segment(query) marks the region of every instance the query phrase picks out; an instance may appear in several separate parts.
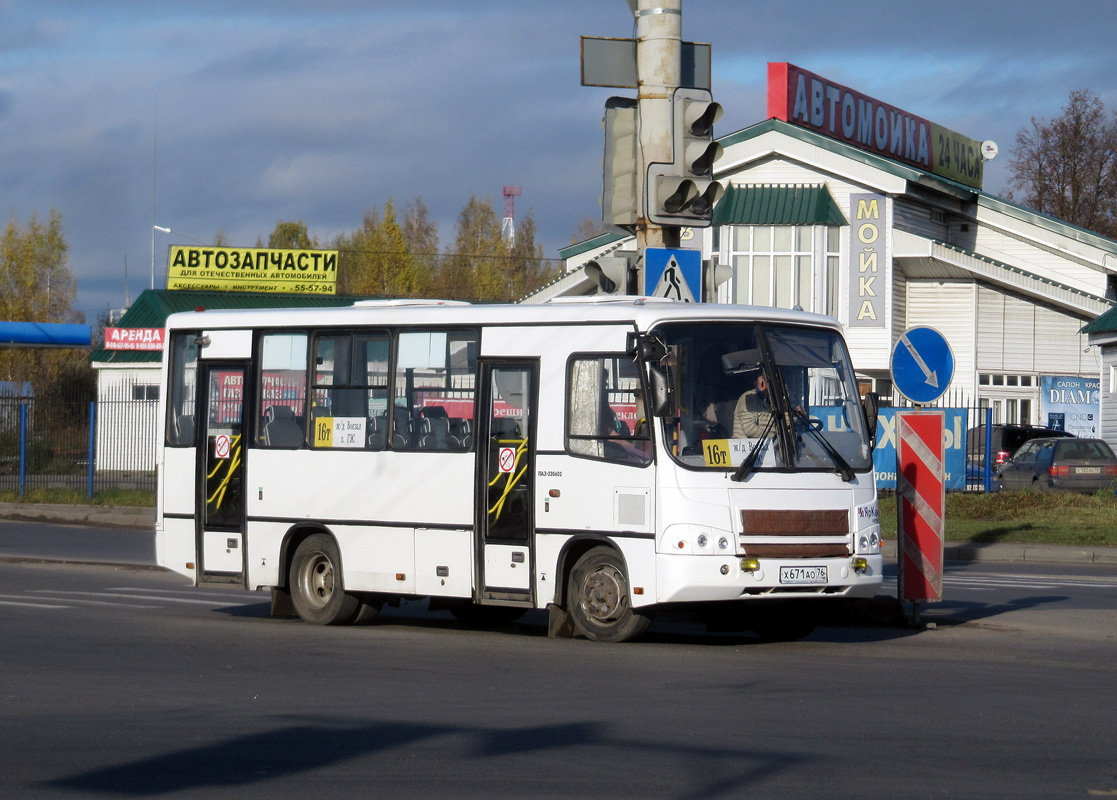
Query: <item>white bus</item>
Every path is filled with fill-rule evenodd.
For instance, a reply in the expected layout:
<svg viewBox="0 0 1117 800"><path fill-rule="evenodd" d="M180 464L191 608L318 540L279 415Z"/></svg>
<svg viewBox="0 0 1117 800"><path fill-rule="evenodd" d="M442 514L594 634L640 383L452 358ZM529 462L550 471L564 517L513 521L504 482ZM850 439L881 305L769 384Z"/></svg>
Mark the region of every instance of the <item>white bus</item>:
<svg viewBox="0 0 1117 800"><path fill-rule="evenodd" d="M521 305L474 305L444 301L369 301L346 308L187 312L169 317L160 404L164 429L158 448L157 562L197 583L271 589L273 612L327 625L370 620L387 603L423 597L467 620L508 620L530 609L549 609L549 633L620 642L642 633L657 610L687 604L768 638L798 638L813 629L820 601L877 594L882 576L880 529L871 457L877 412L874 395L863 402L838 322L826 316L768 308L681 303L628 297Z"/></svg>

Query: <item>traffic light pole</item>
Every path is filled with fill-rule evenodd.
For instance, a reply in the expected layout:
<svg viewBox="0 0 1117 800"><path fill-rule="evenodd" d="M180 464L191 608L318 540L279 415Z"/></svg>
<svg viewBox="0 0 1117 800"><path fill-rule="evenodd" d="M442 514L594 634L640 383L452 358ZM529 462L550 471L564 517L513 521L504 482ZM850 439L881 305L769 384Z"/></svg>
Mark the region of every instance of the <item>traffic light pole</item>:
<svg viewBox="0 0 1117 800"><path fill-rule="evenodd" d="M654 163L670 163L673 159L673 95L681 80L681 0L637 0L635 11L638 106L637 110L639 145L637 198L648 198L648 165ZM646 201L640 203L636 227L638 259L642 267L646 248L674 248L680 245L680 227L660 225L649 221Z"/></svg>

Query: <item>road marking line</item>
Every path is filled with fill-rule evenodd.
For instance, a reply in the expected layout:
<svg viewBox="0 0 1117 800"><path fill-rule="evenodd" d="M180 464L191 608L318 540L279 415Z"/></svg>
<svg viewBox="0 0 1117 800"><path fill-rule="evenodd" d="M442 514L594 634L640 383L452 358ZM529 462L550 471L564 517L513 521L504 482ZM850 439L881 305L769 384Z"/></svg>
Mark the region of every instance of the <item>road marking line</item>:
<svg viewBox="0 0 1117 800"><path fill-rule="evenodd" d="M122 593L106 592L90 592L43 590L35 590L41 593L74 596L109 597L117 597L129 599L135 599L150 600L169 603L193 604L211 606L228 605L227 601L196 600L190 599Z"/></svg>
<svg viewBox="0 0 1117 800"><path fill-rule="evenodd" d="M0 600L0 605L52 609L65 609L70 608L70 606L62 605L56 605L41 603L22 602L6 600Z"/></svg>

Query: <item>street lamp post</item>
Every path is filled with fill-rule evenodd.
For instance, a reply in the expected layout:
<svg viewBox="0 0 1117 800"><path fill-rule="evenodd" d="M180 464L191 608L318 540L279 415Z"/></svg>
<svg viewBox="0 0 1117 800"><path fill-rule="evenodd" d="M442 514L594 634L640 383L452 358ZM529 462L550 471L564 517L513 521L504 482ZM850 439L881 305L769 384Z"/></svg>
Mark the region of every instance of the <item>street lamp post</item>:
<svg viewBox="0 0 1117 800"><path fill-rule="evenodd" d="M170 233L173 231L169 228L160 226L153 224L152 229L151 258L151 283L150 288L154 290L155 274L155 232L158 231L165 233Z"/></svg>

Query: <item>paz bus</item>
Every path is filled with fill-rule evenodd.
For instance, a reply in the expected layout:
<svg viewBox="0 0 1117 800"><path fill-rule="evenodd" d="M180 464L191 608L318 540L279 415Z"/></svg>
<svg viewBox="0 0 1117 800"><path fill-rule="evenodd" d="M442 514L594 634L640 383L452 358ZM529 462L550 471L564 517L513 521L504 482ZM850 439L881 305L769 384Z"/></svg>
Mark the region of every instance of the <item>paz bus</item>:
<svg viewBox="0 0 1117 800"><path fill-rule="evenodd" d="M862 399L840 327L831 317L781 309L611 297L553 301L537 305L485 305L433 300L359 301L347 308L195 311L169 316L160 401L163 432L158 445L157 561L200 585L221 584L271 592L272 613L320 624L363 623L402 599L430 598L430 606L476 622L511 620L531 609L547 609L549 635L622 642L641 634L658 611L686 607L770 639L796 639L812 631L822 603L877 594L882 576L880 528L871 457L877 410L874 394Z"/></svg>

